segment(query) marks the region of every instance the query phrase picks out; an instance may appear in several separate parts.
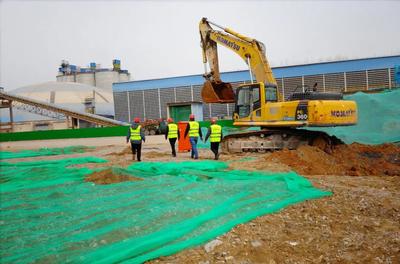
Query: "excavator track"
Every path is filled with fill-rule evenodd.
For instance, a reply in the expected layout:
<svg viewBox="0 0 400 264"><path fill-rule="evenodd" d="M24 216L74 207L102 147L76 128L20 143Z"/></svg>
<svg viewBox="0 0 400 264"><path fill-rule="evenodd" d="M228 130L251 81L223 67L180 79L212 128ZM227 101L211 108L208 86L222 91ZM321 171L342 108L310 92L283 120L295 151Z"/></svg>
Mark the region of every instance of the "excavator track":
<svg viewBox="0 0 400 264"><path fill-rule="evenodd" d="M221 143L223 153L230 153L253 152L262 152L285 149L296 149L301 146L308 145L316 146L328 153L331 153L333 145L343 144L342 141L334 136L329 136L327 133L319 131L312 131L301 129L279 128L277 129L264 129L257 131L238 133L225 136Z"/></svg>

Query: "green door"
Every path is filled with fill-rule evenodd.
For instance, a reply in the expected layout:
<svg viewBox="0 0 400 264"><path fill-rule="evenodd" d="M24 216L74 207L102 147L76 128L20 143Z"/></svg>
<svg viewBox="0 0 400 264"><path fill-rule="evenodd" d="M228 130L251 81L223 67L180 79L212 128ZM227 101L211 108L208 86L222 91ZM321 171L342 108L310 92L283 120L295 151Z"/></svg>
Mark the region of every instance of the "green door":
<svg viewBox="0 0 400 264"><path fill-rule="evenodd" d="M182 106L170 106L170 114L172 118L173 118L175 122L184 121L188 121L191 113L191 106L189 105L184 105Z"/></svg>

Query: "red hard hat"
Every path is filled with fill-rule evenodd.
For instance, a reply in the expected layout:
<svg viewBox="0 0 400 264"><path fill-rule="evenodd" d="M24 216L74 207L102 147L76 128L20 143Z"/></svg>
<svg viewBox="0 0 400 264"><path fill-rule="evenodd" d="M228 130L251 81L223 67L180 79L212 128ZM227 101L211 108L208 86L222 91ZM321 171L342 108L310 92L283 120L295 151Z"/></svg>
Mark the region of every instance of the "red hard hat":
<svg viewBox="0 0 400 264"><path fill-rule="evenodd" d="M195 115L194 114L190 114L189 118L192 119L196 118L195 117Z"/></svg>
<svg viewBox="0 0 400 264"><path fill-rule="evenodd" d="M174 122L175 121L171 118L167 118L169 119L166 121L170 122Z"/></svg>
<svg viewBox="0 0 400 264"><path fill-rule="evenodd" d="M141 118L138 117L134 118L134 123L140 123L140 119Z"/></svg>
<svg viewBox="0 0 400 264"><path fill-rule="evenodd" d="M211 124L215 124L216 123L216 119L214 118L211 119Z"/></svg>

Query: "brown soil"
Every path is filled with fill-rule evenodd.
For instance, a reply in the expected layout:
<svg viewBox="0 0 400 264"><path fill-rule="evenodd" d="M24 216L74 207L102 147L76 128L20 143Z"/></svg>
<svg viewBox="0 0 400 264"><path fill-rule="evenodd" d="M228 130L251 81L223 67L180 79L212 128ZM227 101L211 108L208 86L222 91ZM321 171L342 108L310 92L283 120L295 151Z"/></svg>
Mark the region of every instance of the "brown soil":
<svg viewBox="0 0 400 264"><path fill-rule="evenodd" d="M303 146L296 150L285 150L274 152L263 159L269 163L271 162L284 164L300 174L305 175L344 175L357 176L364 175L377 176L390 175L388 176L400 175L400 147L392 144L387 144L375 146L357 144L356 143L349 145L337 145L330 154L323 151L317 147L309 146Z"/></svg>
<svg viewBox="0 0 400 264"><path fill-rule="evenodd" d="M92 182L96 184L100 184L102 185L106 184L110 184L128 181L136 181L141 180L143 179L127 175L119 174L115 172L110 168L105 170L94 172L86 176L85 181L88 182Z"/></svg>
<svg viewBox="0 0 400 264"><path fill-rule="evenodd" d="M129 147L124 148L122 151L117 152L113 152L106 155L107 156L122 156L130 154L132 154L131 148Z"/></svg>
<svg viewBox="0 0 400 264"><path fill-rule="evenodd" d="M319 188L334 191L332 196L320 199L308 201L288 207L277 213L259 217L249 223L238 225L227 233L217 238L223 243L216 247L210 252L206 252L204 245L169 256L150 261L150 263L276 263L400 263L400 177L382 177L362 176L358 177L321 175L308 177Z"/></svg>

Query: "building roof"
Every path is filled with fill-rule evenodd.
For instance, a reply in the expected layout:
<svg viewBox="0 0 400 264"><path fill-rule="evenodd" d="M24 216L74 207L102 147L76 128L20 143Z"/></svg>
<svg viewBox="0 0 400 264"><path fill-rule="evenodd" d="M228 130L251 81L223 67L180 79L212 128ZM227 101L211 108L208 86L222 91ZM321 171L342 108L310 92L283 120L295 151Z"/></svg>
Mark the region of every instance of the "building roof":
<svg viewBox="0 0 400 264"><path fill-rule="evenodd" d="M369 58L318 63L278 67L272 68L275 78L290 77L309 75L326 74L330 73L358 71L367 70L387 68L392 68L400 64L400 55L392 56ZM113 91L116 92L151 89L177 87L195 85L200 85L204 83L204 78L200 74L196 75L192 75L155 79L113 83ZM239 71L225 72L221 73L221 79L225 82L238 82L248 80L250 79L248 70Z"/></svg>

